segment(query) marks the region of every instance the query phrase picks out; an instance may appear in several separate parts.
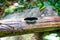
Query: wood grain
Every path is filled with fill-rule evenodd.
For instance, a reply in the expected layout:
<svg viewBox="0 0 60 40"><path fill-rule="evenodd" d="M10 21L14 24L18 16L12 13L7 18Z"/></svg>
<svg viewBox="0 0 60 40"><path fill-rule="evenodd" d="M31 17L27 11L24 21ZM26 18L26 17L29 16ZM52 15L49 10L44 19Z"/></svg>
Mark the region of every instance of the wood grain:
<svg viewBox="0 0 60 40"><path fill-rule="evenodd" d="M56 30L60 29L60 17L56 16L57 17L45 17L41 19L39 17L37 21L35 24L28 24L24 21L21 21L21 19L17 21L15 20L16 21L6 20L5 21L3 20L4 21L0 20L0 37L13 36L26 34L32 33L39 32L49 31Z"/></svg>

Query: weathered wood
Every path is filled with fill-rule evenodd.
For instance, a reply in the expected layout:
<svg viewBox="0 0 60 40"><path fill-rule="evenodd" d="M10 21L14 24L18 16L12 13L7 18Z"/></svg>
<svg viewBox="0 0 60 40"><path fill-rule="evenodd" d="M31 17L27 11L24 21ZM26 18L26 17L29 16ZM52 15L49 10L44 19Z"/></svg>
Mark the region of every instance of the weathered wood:
<svg viewBox="0 0 60 40"><path fill-rule="evenodd" d="M16 20L0 20L0 37L5 37L5 36L15 36L15 35L29 34L29 33L35 33L36 32L52 31L52 30L57 30L57 29L60 29L60 17L45 17L41 19L39 18L38 19L37 22L35 24L28 24L23 20L20 19L20 20L18 20L16 21ZM23 18L22 19L23 19Z"/></svg>

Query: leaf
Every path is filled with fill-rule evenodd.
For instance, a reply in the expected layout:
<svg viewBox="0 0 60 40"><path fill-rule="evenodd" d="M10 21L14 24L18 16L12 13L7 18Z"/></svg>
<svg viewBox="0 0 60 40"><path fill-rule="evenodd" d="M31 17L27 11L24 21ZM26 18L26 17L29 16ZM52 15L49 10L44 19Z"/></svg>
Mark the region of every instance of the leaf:
<svg viewBox="0 0 60 40"><path fill-rule="evenodd" d="M4 12L7 13L13 13L15 11L11 8L6 8Z"/></svg>

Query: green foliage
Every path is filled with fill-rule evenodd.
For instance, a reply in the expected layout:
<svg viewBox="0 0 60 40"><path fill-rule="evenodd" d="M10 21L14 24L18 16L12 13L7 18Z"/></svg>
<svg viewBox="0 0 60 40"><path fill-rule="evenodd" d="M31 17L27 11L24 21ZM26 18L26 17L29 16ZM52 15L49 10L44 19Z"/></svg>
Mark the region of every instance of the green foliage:
<svg viewBox="0 0 60 40"><path fill-rule="evenodd" d="M4 12L4 13L9 14L9 13L13 13L15 11L11 8L6 8Z"/></svg>
<svg viewBox="0 0 60 40"><path fill-rule="evenodd" d="M5 0L0 0L0 3L3 3L4 1Z"/></svg>
<svg viewBox="0 0 60 40"><path fill-rule="evenodd" d="M60 38L57 33L50 33L52 34L48 34L43 37L44 40L59 40ZM46 34L46 33L45 32L45 34Z"/></svg>
<svg viewBox="0 0 60 40"><path fill-rule="evenodd" d="M40 10L43 8L44 9L43 7L46 6L52 6L56 9L58 10L58 16L60 16L60 0L51 0L43 1L45 0L40 0L41 5ZM48 2L47 3L47 1L48 1Z"/></svg>
<svg viewBox="0 0 60 40"><path fill-rule="evenodd" d="M18 9L16 10L21 11L22 11L23 8L28 9L30 9L38 7L40 8L40 12L41 11L47 7L45 6L52 6L56 9L58 10L58 16L60 16L60 0L39 0L35 2L36 1L28 0L30 1L24 0L18 0L19 6L17 7ZM11 3L7 0L5 0L7 6L9 7ZM3 2L3 0L0 0L0 2ZM8 14L8 11L6 11L8 9L5 10ZM22 6L20 5L24 5L24 7ZM11 10L11 12L12 12L12 11Z"/></svg>
<svg viewBox="0 0 60 40"><path fill-rule="evenodd" d="M56 1L58 0L54 0L53 3L51 0L51 4L54 4L52 6L56 9L58 10L58 16L60 16L60 0Z"/></svg>
<svg viewBox="0 0 60 40"><path fill-rule="evenodd" d="M2 2L5 0L0 0L0 7L3 6L4 3Z"/></svg>

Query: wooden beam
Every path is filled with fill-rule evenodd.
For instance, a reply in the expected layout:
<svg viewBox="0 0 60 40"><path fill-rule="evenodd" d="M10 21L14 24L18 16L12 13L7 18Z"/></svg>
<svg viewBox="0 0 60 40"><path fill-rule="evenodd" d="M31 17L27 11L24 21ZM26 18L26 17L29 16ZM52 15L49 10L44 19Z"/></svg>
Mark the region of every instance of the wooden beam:
<svg viewBox="0 0 60 40"><path fill-rule="evenodd" d="M31 33L40 32L49 31L56 30L60 29L60 17L56 16L57 17L45 17L41 19L39 17L37 21L35 24L28 24L23 20L24 18L21 19L16 21L17 20L6 20L8 19L4 20L0 20L0 37L12 36L19 35L27 34Z"/></svg>

